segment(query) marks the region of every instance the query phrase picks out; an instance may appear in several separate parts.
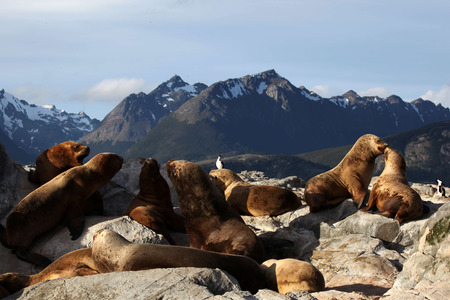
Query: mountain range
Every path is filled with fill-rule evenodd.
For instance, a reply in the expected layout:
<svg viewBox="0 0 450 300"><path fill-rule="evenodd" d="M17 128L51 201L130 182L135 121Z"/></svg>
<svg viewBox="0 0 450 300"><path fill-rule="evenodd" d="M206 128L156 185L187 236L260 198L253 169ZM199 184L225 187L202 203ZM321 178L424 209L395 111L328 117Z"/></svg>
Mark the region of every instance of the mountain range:
<svg viewBox="0 0 450 300"><path fill-rule="evenodd" d="M179 76L175 75L169 80L161 84L154 90L148 94L142 92L137 94L131 94L120 102L102 121L96 129L87 134L79 140L79 142L90 146L92 153L109 152L122 153L141 139L164 118L177 109L188 100L196 96L208 86L201 83L190 85L182 80Z"/></svg>
<svg viewBox="0 0 450 300"><path fill-rule="evenodd" d="M450 119L450 109L423 99L406 102L396 95L385 98L375 97L362 97L351 91L337 97L323 98L303 87L296 87L272 70L257 74L218 82L206 88L197 96L187 101L171 114L162 120L139 141L122 154L127 158L151 156L161 161L172 159L184 159L197 161L215 157L220 153L223 157L247 153L286 154L296 154L351 144L363 134L372 133L382 137L418 128L434 122Z"/></svg>
<svg viewBox="0 0 450 300"><path fill-rule="evenodd" d="M100 121L96 119L92 119L83 112L76 114L57 109L54 105L38 106L17 98L1 89L0 94L0 139L13 159L17 161L26 162L34 161L38 154L46 149L54 145L68 140L72 140L76 141L98 126Z"/></svg>

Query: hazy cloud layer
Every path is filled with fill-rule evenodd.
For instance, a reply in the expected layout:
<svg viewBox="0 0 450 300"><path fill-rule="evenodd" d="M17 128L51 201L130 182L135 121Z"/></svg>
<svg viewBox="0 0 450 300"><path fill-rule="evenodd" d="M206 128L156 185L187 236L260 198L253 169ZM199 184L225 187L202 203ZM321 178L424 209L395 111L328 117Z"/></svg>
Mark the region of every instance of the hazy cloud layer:
<svg viewBox="0 0 450 300"><path fill-rule="evenodd" d="M443 86L442 87L439 91L434 91L430 90L425 93L421 98L434 101L436 103L440 103L444 106L446 107L450 107L450 83Z"/></svg>

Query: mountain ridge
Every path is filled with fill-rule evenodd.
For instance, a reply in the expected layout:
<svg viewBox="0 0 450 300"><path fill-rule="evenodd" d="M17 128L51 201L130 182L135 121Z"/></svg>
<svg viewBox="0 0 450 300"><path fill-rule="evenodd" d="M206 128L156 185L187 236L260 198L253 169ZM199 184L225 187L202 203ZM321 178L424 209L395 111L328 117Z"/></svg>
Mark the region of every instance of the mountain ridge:
<svg viewBox="0 0 450 300"><path fill-rule="evenodd" d="M0 92L0 129L4 135L2 139L7 146L7 150L11 151L13 159L23 160L27 157L35 157L44 150L58 143L69 140L77 140L96 127L101 121L91 118L83 112L77 113L69 113L64 110L59 110L53 105L49 105L39 106L31 104L24 100L20 100L2 89ZM13 148L17 147L22 153L20 155Z"/></svg>
<svg viewBox="0 0 450 300"><path fill-rule="evenodd" d="M418 99L412 102L405 102L399 96L393 95L386 98L361 96L352 90L342 95L329 98L323 98L303 87L298 88L272 70L260 73L218 82L206 88L197 96L184 103L163 121L155 127L141 140L124 152L125 157L151 155L162 160L176 159L200 160L215 157L218 153L227 154L244 153L295 154L348 144L364 134L369 133L385 136L406 131L439 121L450 119L450 110L426 100ZM195 136L194 127L202 127L208 134L204 136Z"/></svg>

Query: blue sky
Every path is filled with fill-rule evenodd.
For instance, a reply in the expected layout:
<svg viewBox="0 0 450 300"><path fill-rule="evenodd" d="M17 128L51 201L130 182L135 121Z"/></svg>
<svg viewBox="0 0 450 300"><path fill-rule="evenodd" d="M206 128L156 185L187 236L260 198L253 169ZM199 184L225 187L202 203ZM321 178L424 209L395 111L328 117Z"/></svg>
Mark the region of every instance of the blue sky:
<svg viewBox="0 0 450 300"><path fill-rule="evenodd" d="M394 94L408 102L421 97L450 107L450 1L357 0L231 0L225 1L203 0L2 0L0 12L0 87L19 98L38 105L53 104L70 112L85 111L89 116L101 119L129 94L143 91L147 93L176 74L191 84L201 82L209 85L215 82L273 69L296 86L304 86L324 97L339 95L351 89L362 95L376 95L384 97Z"/></svg>

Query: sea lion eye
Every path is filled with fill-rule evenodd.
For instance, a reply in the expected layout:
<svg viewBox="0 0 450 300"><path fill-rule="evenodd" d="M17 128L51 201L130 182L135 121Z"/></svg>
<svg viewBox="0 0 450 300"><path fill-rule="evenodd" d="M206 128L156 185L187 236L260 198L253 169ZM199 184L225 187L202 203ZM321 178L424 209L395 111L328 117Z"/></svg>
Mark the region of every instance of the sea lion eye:
<svg viewBox="0 0 450 300"><path fill-rule="evenodd" d="M74 148L74 150L77 150L79 147L79 145L75 145Z"/></svg>

